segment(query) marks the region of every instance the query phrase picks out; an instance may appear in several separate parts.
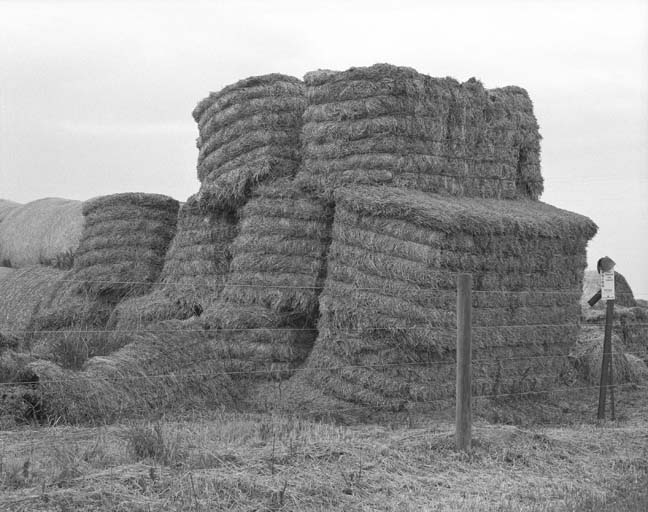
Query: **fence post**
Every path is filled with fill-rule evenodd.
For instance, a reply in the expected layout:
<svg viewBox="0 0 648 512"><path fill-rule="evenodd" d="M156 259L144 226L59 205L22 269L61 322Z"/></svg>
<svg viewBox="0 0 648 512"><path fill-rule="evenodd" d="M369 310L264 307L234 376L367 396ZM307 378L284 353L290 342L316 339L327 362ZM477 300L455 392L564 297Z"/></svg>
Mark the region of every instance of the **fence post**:
<svg viewBox="0 0 648 512"><path fill-rule="evenodd" d="M612 344L611 339L615 300L609 299L606 305L606 318L604 338L603 349L603 354L601 372L598 409L597 419L605 419L605 414L606 392L607 388L610 384L611 368L612 358L611 360Z"/></svg>
<svg viewBox="0 0 648 512"><path fill-rule="evenodd" d="M471 327L472 305L472 274L459 274L457 280L457 340L456 355L457 359L456 386L456 446L457 450L469 452L471 448L471 435L472 423L471 400L472 387L471 382L472 373L471 364Z"/></svg>

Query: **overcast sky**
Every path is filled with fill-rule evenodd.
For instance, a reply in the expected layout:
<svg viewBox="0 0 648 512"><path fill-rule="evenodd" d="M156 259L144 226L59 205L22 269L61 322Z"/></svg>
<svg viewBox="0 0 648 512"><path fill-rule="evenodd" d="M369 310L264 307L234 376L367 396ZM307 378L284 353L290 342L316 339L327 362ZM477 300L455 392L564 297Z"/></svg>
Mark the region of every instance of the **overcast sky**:
<svg viewBox="0 0 648 512"><path fill-rule="evenodd" d="M298 76L317 68L343 69L383 62L413 67L432 76L451 76L463 81L475 76L488 88L514 84L529 90L543 136L542 151L545 202L590 216L601 228L589 248L590 267L599 257L610 254L638 296L648 298L648 2L627 0L609 1L474 2L446 1L214 1L210 2L78 1L0 1L0 197L21 202L52 196L81 199L124 191L159 192L182 200L198 190L195 167L197 130L190 114L196 103L210 92L246 76L277 72Z"/></svg>

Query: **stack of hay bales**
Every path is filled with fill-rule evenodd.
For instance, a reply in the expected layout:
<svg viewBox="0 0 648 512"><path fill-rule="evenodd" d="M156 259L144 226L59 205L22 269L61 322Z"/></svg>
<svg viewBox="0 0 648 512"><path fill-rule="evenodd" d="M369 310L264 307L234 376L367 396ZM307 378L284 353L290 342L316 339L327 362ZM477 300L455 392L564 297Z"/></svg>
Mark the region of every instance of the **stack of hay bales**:
<svg viewBox="0 0 648 512"><path fill-rule="evenodd" d="M32 265L45 264L56 264L58 258L71 256L78 247L83 227L82 203L78 201L56 198L44 198L11 209L0 225L0 263L4 266L19 268Z"/></svg>
<svg viewBox="0 0 648 512"><path fill-rule="evenodd" d="M447 197L385 187L358 186L351 190L338 190L326 281L320 304L319 336L307 363L310 384L337 398L374 405L398 407L410 401L424 401L452 397L454 390L454 355L456 339L456 272L472 272L475 292L473 300L473 360L486 362L473 364L474 393L485 394L516 392L553 386L561 367L552 357L520 358L527 356L566 356L578 333L579 305L587 241L596 233L596 227L589 219L539 202ZM358 367L327 370L347 366Z"/></svg>
<svg viewBox="0 0 648 512"><path fill-rule="evenodd" d="M299 140L302 115L306 102L303 83L296 78L278 74L246 78L217 92L212 93L198 104L192 113L199 127L198 148L198 177L201 183L199 198L201 206L207 211L223 209L234 210L245 202L253 186L269 178L294 175L300 162L300 145Z"/></svg>
<svg viewBox="0 0 648 512"><path fill-rule="evenodd" d="M231 258L230 245L237 232L237 219L234 215L222 212L204 213L199 209L195 194L180 208L176 233L165 258L163 270L153 292L143 296L126 300L119 304L111 316L108 327L117 331L116 335L121 336L120 331L138 330L154 321L172 319L185 319L197 314L206 309L217 300L228 270Z"/></svg>
<svg viewBox="0 0 648 512"><path fill-rule="evenodd" d="M13 201L8 200L0 199L0 224L4 218L17 208L21 206L20 204Z"/></svg>
<svg viewBox="0 0 648 512"><path fill-rule="evenodd" d="M240 231L232 245L232 261L221 299L205 312L204 322L207 328L222 329L223 355L231 371L255 371L262 369L276 372L275 376L288 376L284 372L303 362L312 347L316 334L315 328L318 315L318 299L323 283L332 217L332 207L323 201L311 198L295 187L290 179L279 179L271 185L261 186L241 211Z"/></svg>
<svg viewBox="0 0 648 512"><path fill-rule="evenodd" d="M67 274L46 306L40 310L33 323L35 342L40 353L56 352L60 346L81 341L85 344L103 344L103 332L114 307L123 299L147 293L159 276L169 244L174 235L179 204L175 199L155 194L125 193L99 197L84 203L83 210L85 225L72 270Z"/></svg>
<svg viewBox="0 0 648 512"><path fill-rule="evenodd" d="M355 183L380 184L423 191L494 198L539 197L543 188L539 162L539 140L538 127L527 92L517 87L487 90L474 79L462 84L451 78L439 79L423 75L412 69L382 64L364 68L352 68L344 72L320 71L308 73L305 77L308 106L304 114L303 139L303 169L299 174L299 179L319 192L331 194L336 187Z"/></svg>

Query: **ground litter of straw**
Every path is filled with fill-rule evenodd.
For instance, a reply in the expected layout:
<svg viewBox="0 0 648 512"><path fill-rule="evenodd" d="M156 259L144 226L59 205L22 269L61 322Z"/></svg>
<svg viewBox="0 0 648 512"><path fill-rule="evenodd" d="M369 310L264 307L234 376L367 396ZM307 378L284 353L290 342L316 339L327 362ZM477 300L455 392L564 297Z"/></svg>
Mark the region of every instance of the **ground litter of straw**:
<svg viewBox="0 0 648 512"><path fill-rule="evenodd" d="M95 428L61 427L19 429L0 433L2 456L0 508L7 511L48 510L144 511L153 510L467 510L471 511L640 510L648 501L648 440L646 419L648 391L624 390L625 400L618 405L622 420L594 424L595 394L577 398L586 404L588 413L573 425L524 426L492 425L478 419L473 430L474 448L471 457L454 452L453 422L420 417L414 424L369 424L358 426L340 426L269 414L213 413L209 416L160 421L164 449L146 451L133 440L143 432L153 433L154 424L133 422Z"/></svg>

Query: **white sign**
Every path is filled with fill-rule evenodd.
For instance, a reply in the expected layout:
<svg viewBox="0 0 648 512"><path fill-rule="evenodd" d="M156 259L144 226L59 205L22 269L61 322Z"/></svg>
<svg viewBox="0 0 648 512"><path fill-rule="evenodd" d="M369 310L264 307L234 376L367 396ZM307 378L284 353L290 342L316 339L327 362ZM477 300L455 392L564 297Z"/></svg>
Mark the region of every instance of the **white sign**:
<svg viewBox="0 0 648 512"><path fill-rule="evenodd" d="M614 271L608 271L600 274L601 278L601 291L603 300L615 300Z"/></svg>

